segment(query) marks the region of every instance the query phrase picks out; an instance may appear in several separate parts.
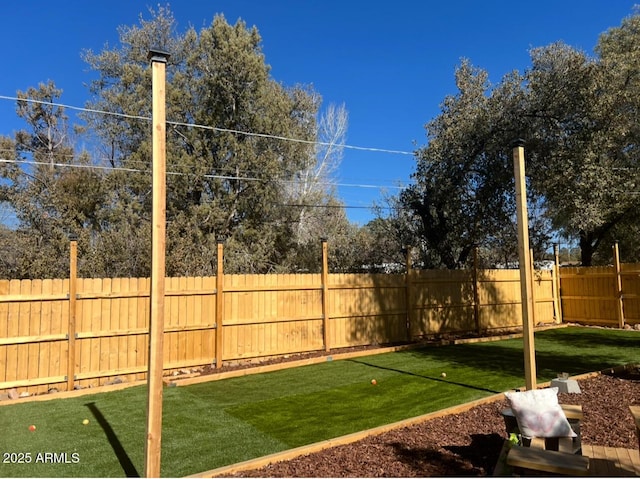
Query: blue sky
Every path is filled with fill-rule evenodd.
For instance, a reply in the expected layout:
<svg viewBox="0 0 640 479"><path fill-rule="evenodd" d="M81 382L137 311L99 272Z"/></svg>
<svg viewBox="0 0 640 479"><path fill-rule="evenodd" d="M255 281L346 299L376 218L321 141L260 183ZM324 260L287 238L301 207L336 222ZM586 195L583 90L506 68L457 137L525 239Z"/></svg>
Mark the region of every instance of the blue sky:
<svg viewBox="0 0 640 479"><path fill-rule="evenodd" d="M178 29L209 26L216 13L222 13L231 24L240 18L260 31L266 62L271 65L273 78L285 85L310 84L322 95L325 105L345 103L350 118L346 144L361 147L410 152L426 143L424 125L438 114L445 95L455 94L454 71L463 57L489 72L491 81L498 83L504 74L514 69L522 71L530 65L529 49L561 41L591 54L601 32L620 25L623 18L633 13L634 0L538 0L534 2L453 0L445 1L411 0L384 1L334 0L312 1L297 0L177 0L169 4L178 22ZM129 0L66 2L29 0L3 5L0 21L0 39L3 49L0 95L10 96L51 79L63 90L61 103L82 107L89 96L86 85L92 77L80 56L83 49L101 50L106 43L117 45L119 26L137 24L140 12L149 19L148 7L166 3ZM395 194L398 186L408 184L415 165L414 156L370 151L346 150L337 176L339 197L345 202L350 220L363 224L373 217L368 207L385 192ZM0 99L0 135L10 135L22 126L15 114L15 102Z"/></svg>

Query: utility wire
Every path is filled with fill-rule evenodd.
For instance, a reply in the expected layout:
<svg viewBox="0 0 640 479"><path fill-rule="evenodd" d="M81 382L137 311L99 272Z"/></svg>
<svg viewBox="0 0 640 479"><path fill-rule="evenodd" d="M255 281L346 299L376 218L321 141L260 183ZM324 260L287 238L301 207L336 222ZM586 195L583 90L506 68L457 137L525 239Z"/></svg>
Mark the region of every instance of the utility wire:
<svg viewBox="0 0 640 479"><path fill-rule="evenodd" d="M69 163L56 163L27 160L12 160L0 158L0 163L10 164L10 163L34 165L63 167L85 169L92 169L112 171L121 171L133 173L150 173L150 170L146 170L131 168ZM167 175L176 176L200 176L204 178L214 179L233 180L261 182L276 182L294 184L298 184L296 180L276 179L266 179L247 176L206 174L200 175L196 175L192 173L184 173L167 171ZM404 189L400 186L385 186L369 184L344 183L332 182L324 182L319 184L325 186L331 186L380 189L378 188Z"/></svg>
<svg viewBox="0 0 640 479"><path fill-rule="evenodd" d="M90 165L73 163L54 163L53 166L75 168L84 168L88 169L92 168L110 171L120 171L144 173L150 173L150 162L138 161L128 161L131 163L142 165L148 167L147 169L138 168L111 166L103 166L94 163ZM169 172L166 174L177 175L190 175L212 178L240 180L255 181L269 181L255 176L255 172L249 170L243 172L246 176L228 175L209 175L205 174ZM316 183L321 186L332 186L360 188L385 189L402 189L404 186L375 184L328 182L324 181L320 181ZM51 165L51 162L39 162L32 160L8 160L0 158L0 163L17 163L39 165ZM300 181L288 179L273 179L272 181L288 182L297 185ZM14 150L0 148L0 154L6 153L13 154ZM233 168L225 168L215 167L219 171L237 171ZM69 154L60 156L72 159L76 157L76 154ZM105 163L111 161L106 158L97 157L96 160L101 160ZM25 149L34 151L36 150L27 145L22 145Z"/></svg>
<svg viewBox="0 0 640 479"><path fill-rule="evenodd" d="M300 139L262 133L248 132L239 130L216 127L198 124L170 121L166 121L168 125L203 129L213 131L237 134L247 136L276 139L277 140L286 141L337 148L374 152L414 156L414 152L370 147L364 147L345 144L334 144L334 143ZM59 107L77 111L91 113L114 116L122 118L149 121L153 120L149 117L91 109L58 103L26 98L22 98L0 95L0 100L21 101Z"/></svg>

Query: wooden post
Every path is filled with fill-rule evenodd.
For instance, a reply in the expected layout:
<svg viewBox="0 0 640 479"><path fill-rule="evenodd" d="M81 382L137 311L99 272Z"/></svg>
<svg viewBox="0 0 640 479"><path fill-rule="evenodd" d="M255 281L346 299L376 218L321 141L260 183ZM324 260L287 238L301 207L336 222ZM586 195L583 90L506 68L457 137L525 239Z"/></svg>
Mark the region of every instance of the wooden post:
<svg viewBox="0 0 640 479"><path fill-rule="evenodd" d="M619 246L617 240L613 246L613 255L616 278L616 312L618 323L618 328L624 328L625 323L623 303L623 294L622 287L621 270L619 252Z"/></svg>
<svg viewBox="0 0 640 479"><path fill-rule="evenodd" d="M406 322L407 340L411 341L412 337L411 326L413 323L413 274L411 250L411 247L406 247L405 251L406 257L406 266L405 289L405 297L407 313L406 318Z"/></svg>
<svg viewBox="0 0 640 479"><path fill-rule="evenodd" d="M529 249L528 218L525 173L524 148L524 140L516 140L513 147L513 157L516 197L518 232L518 244L520 275L522 311L525 378L526 388L530 390L536 389L536 368L533 323L533 311L531 271L531 265Z"/></svg>
<svg viewBox="0 0 640 479"><path fill-rule="evenodd" d="M479 296L479 290L478 267L478 249L476 245L473 251L473 295L474 315L474 319L476 327L477 334L481 335L480 313Z"/></svg>
<svg viewBox="0 0 640 479"><path fill-rule="evenodd" d="M224 241L219 239L217 243L217 260L216 283L216 321L215 344L215 364L217 369L222 367L223 359L223 340L224 296Z"/></svg>
<svg viewBox="0 0 640 479"><path fill-rule="evenodd" d="M554 255L555 259L554 270L554 286L553 284L554 292L554 304L556 315L556 323L563 323L562 309L562 305L560 277L559 249L557 243L554 246Z"/></svg>
<svg viewBox="0 0 640 479"><path fill-rule="evenodd" d="M69 308L68 329L67 386L67 391L74 390L75 383L76 339L76 319L77 297L77 241L73 238L70 242L70 263L69 286Z"/></svg>
<svg viewBox="0 0 640 479"><path fill-rule="evenodd" d="M151 273L149 345L147 384L148 388L147 429L144 472L146 477L160 477L162 420L162 395L164 315L166 231L166 111L165 96L166 63L169 55L166 51L150 50L148 57L151 62L153 95L152 96L152 237L151 251L152 257Z"/></svg>
<svg viewBox="0 0 640 479"><path fill-rule="evenodd" d="M322 247L322 270L321 274L322 288L322 304L323 326L323 340L326 352L330 351L330 329L329 306L328 266L328 246L326 237L321 239Z"/></svg>

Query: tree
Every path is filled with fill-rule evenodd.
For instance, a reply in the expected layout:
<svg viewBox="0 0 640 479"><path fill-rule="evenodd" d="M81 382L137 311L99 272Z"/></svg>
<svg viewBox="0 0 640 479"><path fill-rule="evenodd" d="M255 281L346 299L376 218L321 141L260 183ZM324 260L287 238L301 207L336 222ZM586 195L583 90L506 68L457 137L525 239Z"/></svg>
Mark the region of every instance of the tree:
<svg viewBox="0 0 640 479"><path fill-rule="evenodd" d="M12 237L20 246L14 265L3 273L13 277L28 278L65 277L68 273L68 245L70 236L81 236L87 241L91 236L91 230L98 225L97 211L102 200L102 188L99 174L80 167L88 165L89 158L85 155L76 156L68 134L66 116L63 107L54 106L61 93L51 81L23 92L18 92L17 113L26 122L28 129L17 132L14 140L3 138L3 149L11 161L0 166L0 175L5 180L0 187L0 200L9 204L15 213L17 220L16 233L3 235L3 239L11 242ZM72 164L80 168L69 168Z"/></svg>
<svg viewBox="0 0 640 479"><path fill-rule="evenodd" d="M532 186L543 196L553 227L565 237L579 238L582 265L590 266L601 244L607 248L600 254L605 262L610 258L611 233L625 224L632 224L638 221L639 197L633 193L638 183L638 132L636 116L638 87L626 72L631 59L615 55L615 60L606 54L599 59L587 57L584 53L560 43L532 51L532 67L528 75L529 94L528 115L532 118L531 141ZM601 44L610 45L610 34L602 37ZM600 52L609 51L603 47Z"/></svg>
<svg viewBox="0 0 640 479"><path fill-rule="evenodd" d="M447 97L443 102L441 114L426 126L428 145L416 152L417 166L413 178L416 182L400 193L400 203L414 213L420 222L419 236L423 241L419 246L422 261L426 266L456 268L464 265L475 247L489 244L497 233L504 234L505 228L514 218L513 181L510 143L521 134L524 127L519 115L523 99L522 78L515 72L505 77L501 83L494 87L489 83L487 71L473 67L466 59L456 71L457 95Z"/></svg>
<svg viewBox="0 0 640 479"><path fill-rule="evenodd" d="M288 202L295 206L296 223L295 234L296 242L301 245L317 240L323 228L325 213L326 208L335 207L335 174L341 162L348 125L348 113L344 104L338 106L330 104L318 122L317 140L314 151L314 155L307 158L302 168L295 175L293 181L288 181L283 184Z"/></svg>
<svg viewBox="0 0 640 479"><path fill-rule="evenodd" d="M85 59L100 77L90 86L96 100L89 105L93 109L114 112L121 115L87 115L87 121L102 143L113 171L108 176L108 190L113 192L107 222L110 226L147 224L150 210L150 134L148 122L138 119L150 116L150 77L146 55L151 46L160 45L171 53L167 67L167 117L169 124L167 143L167 198L168 244L167 273L173 275L214 273L216 263L216 240L225 238L227 271L264 272L275 270L289 256L293 238L301 237L301 217L295 221L286 205L290 199L281 185L293 182L309 169L318 132L316 118L320 97L307 87L286 88L271 78L260 45L261 39L256 27L249 29L242 20L231 26L222 15L216 16L210 26L198 32L191 27L184 35L177 35L175 21L169 9L160 7L149 21L141 19L140 26L120 28L121 45L98 53L86 52ZM134 248L143 246L141 235L133 225L127 229L136 237ZM147 251L137 250L126 254L140 259Z"/></svg>
<svg viewBox="0 0 640 479"><path fill-rule="evenodd" d="M634 46L640 42L640 16L634 15L624 20L619 28L612 29L600 37L595 59L560 42L531 50L532 65L523 76L514 71L495 86L489 85L487 72L474 68L465 60L455 73L459 94L445 98L441 114L427 125L428 145L417 152L416 183L400 193L400 201L420 219L425 263L453 268L464 264L476 245L505 257L511 255L516 242L513 227L513 192L510 144L517 137L526 139L526 148L530 211L537 211L530 232L534 250L545 251L553 234L567 238L578 238L583 265L609 261L611 243L618 238L628 238L640 222L639 167L639 141L640 55Z"/></svg>

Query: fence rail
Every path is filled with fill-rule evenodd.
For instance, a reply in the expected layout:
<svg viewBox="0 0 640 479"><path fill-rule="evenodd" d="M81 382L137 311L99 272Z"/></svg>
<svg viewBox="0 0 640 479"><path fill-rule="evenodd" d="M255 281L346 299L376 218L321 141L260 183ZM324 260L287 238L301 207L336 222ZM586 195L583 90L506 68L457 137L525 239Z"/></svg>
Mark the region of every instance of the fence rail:
<svg viewBox="0 0 640 479"><path fill-rule="evenodd" d="M447 333L481 333L521 326L520 279L518 270L418 271L408 267L406 274L331 274L327 271L326 248L323 248L323 271L319 274L229 275L222 273L212 277L166 278L163 359L165 372L201 366L221 366L223 362L363 345L399 343ZM77 278L72 273L67 280L0 280L0 390L15 388L20 392L42 393L54 387L60 390L101 385L114 381L128 381L146 378L148 354L150 278ZM553 271L534 271L535 324L560 322L557 273ZM572 305L563 299L564 307Z"/></svg>

